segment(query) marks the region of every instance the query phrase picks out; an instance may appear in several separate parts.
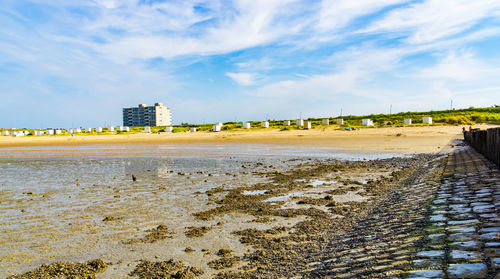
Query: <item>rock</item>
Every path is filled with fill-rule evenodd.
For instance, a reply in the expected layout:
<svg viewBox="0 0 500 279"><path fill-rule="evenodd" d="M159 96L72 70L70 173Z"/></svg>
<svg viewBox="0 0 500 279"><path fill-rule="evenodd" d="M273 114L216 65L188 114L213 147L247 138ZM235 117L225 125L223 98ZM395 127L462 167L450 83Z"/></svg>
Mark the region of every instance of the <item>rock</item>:
<svg viewBox="0 0 500 279"><path fill-rule="evenodd" d="M483 278L486 276L487 270L487 266L483 263L475 263L471 264L450 264L450 265L447 272L449 278Z"/></svg>
<svg viewBox="0 0 500 279"><path fill-rule="evenodd" d="M408 274L408 277L411 278L444 278L444 272L441 270L420 270L416 271L413 271Z"/></svg>
<svg viewBox="0 0 500 279"><path fill-rule="evenodd" d="M438 214L440 215L434 215L430 216L430 221L433 222L442 222L447 221L447 219L444 215Z"/></svg>
<svg viewBox="0 0 500 279"><path fill-rule="evenodd" d="M449 245L453 248L456 248L466 250L479 250L482 244L477 241L467 241L465 242L454 242Z"/></svg>
<svg viewBox="0 0 500 279"><path fill-rule="evenodd" d="M417 252L417 256L427 258L443 258L445 253L443 252L445 251L437 250L429 250L427 251L422 251L418 253Z"/></svg>
<svg viewBox="0 0 500 279"><path fill-rule="evenodd" d="M450 252L450 258L453 260L457 261L461 260L474 261L479 261L482 259L481 255L477 252L468 251L458 250L454 250Z"/></svg>

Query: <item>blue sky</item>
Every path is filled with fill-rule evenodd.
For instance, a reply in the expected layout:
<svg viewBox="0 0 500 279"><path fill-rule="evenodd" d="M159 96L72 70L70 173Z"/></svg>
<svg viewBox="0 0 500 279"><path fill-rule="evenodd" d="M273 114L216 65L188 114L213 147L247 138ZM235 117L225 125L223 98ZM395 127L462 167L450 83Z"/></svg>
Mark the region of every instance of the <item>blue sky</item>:
<svg viewBox="0 0 500 279"><path fill-rule="evenodd" d="M388 0L332 0L328 1L268 0L203 1L117 0L3 0L0 9L0 127L27 127L31 128L121 125L121 108L135 106L140 103L162 102L172 109L174 123L207 123L219 121L278 119L296 119L301 112L303 117L337 116L342 108L344 114L388 113L392 104L393 112L448 109L452 99L456 108L488 106L500 103L500 0L436 0L414 1Z"/></svg>

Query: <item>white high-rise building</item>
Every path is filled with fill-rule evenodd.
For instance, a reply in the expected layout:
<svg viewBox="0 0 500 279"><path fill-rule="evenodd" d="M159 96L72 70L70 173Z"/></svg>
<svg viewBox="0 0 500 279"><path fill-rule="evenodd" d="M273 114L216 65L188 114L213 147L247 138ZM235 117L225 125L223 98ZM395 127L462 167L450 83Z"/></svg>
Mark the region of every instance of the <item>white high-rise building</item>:
<svg viewBox="0 0 500 279"><path fill-rule="evenodd" d="M123 126L166 126L171 125L171 114L170 110L161 103L155 103L155 106L148 106L145 104L139 104L138 107L127 108L123 108Z"/></svg>

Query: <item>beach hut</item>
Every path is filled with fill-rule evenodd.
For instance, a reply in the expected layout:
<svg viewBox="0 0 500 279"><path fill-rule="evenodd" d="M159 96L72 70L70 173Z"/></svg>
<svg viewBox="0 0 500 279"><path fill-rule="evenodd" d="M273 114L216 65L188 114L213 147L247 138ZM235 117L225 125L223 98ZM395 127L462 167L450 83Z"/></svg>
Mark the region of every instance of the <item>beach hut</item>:
<svg viewBox="0 0 500 279"><path fill-rule="evenodd" d="M261 122L261 128L269 128L269 122L267 121L263 121L265 122Z"/></svg>
<svg viewBox="0 0 500 279"><path fill-rule="evenodd" d="M297 119L296 121L296 125L299 126L304 126L304 120L302 119Z"/></svg>
<svg viewBox="0 0 500 279"><path fill-rule="evenodd" d="M213 125L213 129L211 129L215 132L220 132L222 127L222 125L218 125L219 123L215 125Z"/></svg>
<svg viewBox="0 0 500 279"><path fill-rule="evenodd" d="M70 128L72 129L68 129L68 134L73 134L74 133L74 129Z"/></svg>
<svg viewBox="0 0 500 279"><path fill-rule="evenodd" d="M130 132L130 128L127 126L125 126L124 129L125 132Z"/></svg>
<svg viewBox="0 0 500 279"><path fill-rule="evenodd" d="M108 129L109 132L112 132L116 129L112 126L109 126Z"/></svg>
<svg viewBox="0 0 500 279"><path fill-rule="evenodd" d="M372 120L370 119L362 119L362 126L372 126L374 125Z"/></svg>
<svg viewBox="0 0 500 279"><path fill-rule="evenodd" d="M99 133L103 132L103 128L101 127L97 127L96 130L97 133Z"/></svg>
<svg viewBox="0 0 500 279"><path fill-rule="evenodd" d="M14 133L13 131L11 135L14 137L24 136L24 132L22 131L15 131Z"/></svg>
<svg viewBox="0 0 500 279"><path fill-rule="evenodd" d="M337 119L336 120L336 124L339 125L344 125L344 120L340 118L339 118Z"/></svg>
<svg viewBox="0 0 500 279"><path fill-rule="evenodd" d="M46 131L47 135L54 135L54 130L51 129L47 129Z"/></svg>
<svg viewBox="0 0 500 279"><path fill-rule="evenodd" d="M147 133L151 133L151 127L149 126L145 126L144 128L144 132Z"/></svg>
<svg viewBox="0 0 500 279"><path fill-rule="evenodd" d="M243 128L246 129L250 129L251 127L251 123L249 122L244 122L243 124Z"/></svg>
<svg viewBox="0 0 500 279"><path fill-rule="evenodd" d="M21 132L26 136L30 134L31 133L27 130Z"/></svg>
<svg viewBox="0 0 500 279"><path fill-rule="evenodd" d="M81 128L76 128L75 131L75 133L81 133Z"/></svg>
<svg viewBox="0 0 500 279"><path fill-rule="evenodd" d="M411 125L412 123L412 119L404 119L404 124L407 125Z"/></svg>
<svg viewBox="0 0 500 279"><path fill-rule="evenodd" d="M87 128L86 127L85 132L92 132L92 128Z"/></svg>
<svg viewBox="0 0 500 279"><path fill-rule="evenodd" d="M306 129L311 129L311 122L307 121L306 120L304 127Z"/></svg>
<svg viewBox="0 0 500 279"><path fill-rule="evenodd" d="M167 132L172 132L173 131L173 127L166 127L165 130Z"/></svg>
<svg viewBox="0 0 500 279"><path fill-rule="evenodd" d="M4 136L8 136L9 135L9 131L5 130L2 132L3 137Z"/></svg>
<svg viewBox="0 0 500 279"><path fill-rule="evenodd" d="M55 134L62 134L62 131L60 129L56 129L58 130L55 130Z"/></svg>
<svg viewBox="0 0 500 279"><path fill-rule="evenodd" d="M423 118L422 122L428 124L432 124L432 117L423 117Z"/></svg>
<svg viewBox="0 0 500 279"><path fill-rule="evenodd" d="M329 119L322 119L322 125L329 125Z"/></svg>
<svg viewBox="0 0 500 279"><path fill-rule="evenodd" d="M284 122L284 126L290 126L291 122L290 120L285 120Z"/></svg>
<svg viewBox="0 0 500 279"><path fill-rule="evenodd" d="M190 130L190 132L196 132L197 129L195 127L191 127Z"/></svg>

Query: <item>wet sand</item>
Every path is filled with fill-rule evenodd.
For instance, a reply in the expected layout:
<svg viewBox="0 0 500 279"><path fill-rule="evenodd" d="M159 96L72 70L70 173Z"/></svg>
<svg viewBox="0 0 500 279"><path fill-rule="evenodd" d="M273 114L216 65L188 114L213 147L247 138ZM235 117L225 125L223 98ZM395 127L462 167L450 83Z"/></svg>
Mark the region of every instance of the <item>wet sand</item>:
<svg viewBox="0 0 500 279"><path fill-rule="evenodd" d="M113 135L78 136L44 136L36 137L32 136L15 138L8 136L0 136L0 147L58 146L64 145L69 146L99 144L109 144L140 143L159 144L163 143L176 144L202 144L225 143L264 144L295 146L333 146L345 152L356 152L361 151L375 153L385 152L408 153L433 153L441 151L452 139L461 137L461 126L428 126L416 127L364 128L353 131L341 131L331 127L322 129L282 131L276 129L247 131L224 132L214 133L210 132L149 134ZM490 125L477 125L473 128L490 128L496 126ZM0 150L0 157L4 156L5 150Z"/></svg>
<svg viewBox="0 0 500 279"><path fill-rule="evenodd" d="M183 149L178 153L166 153L160 158L141 157L139 151L128 158L119 158L113 150L101 158L91 158L90 153L75 155L72 151L86 149L85 145L50 146L35 148L25 146L1 148L0 156L21 152L17 158L0 160L0 209L5 212L1 219L0 246L0 274L5 276L30 271L35 275L63 268L66 275L81 272L79 276L103 278L144 278L159 277L245 278L253 276L282 277L307 274L308 267L318 259L314 254L321 250L326 237L331 242L359 223L359 218L365 216L385 202L391 203L403 201L389 199L393 192L417 182L434 180L441 171L439 155L415 155L409 158L375 159L386 155L375 153L372 160L362 159L369 152L411 153L421 150L444 153L456 144L456 127L443 127L439 132L416 128L409 133L397 136L402 130L396 129L394 134L388 129L369 129L351 132L293 131L285 137L278 131L267 132L259 140L260 146L249 153L213 153L214 145L223 150L225 145L240 148L247 141L255 144L256 139L226 134L209 134L210 140L195 143L201 146L190 153ZM295 146L308 150L330 144L337 139L345 144L346 149L357 152L358 161L341 161L330 158L328 148L299 156L284 151L282 144L286 143L289 150ZM166 145L193 146L193 140L142 144L153 150ZM135 150L128 143L116 143L97 148L98 152L116 144L121 153ZM43 159L28 159L41 149L48 150ZM372 147L360 149L360 141ZM14 278L30 278L28 273ZM178 156L185 153L191 154L186 157Z"/></svg>

